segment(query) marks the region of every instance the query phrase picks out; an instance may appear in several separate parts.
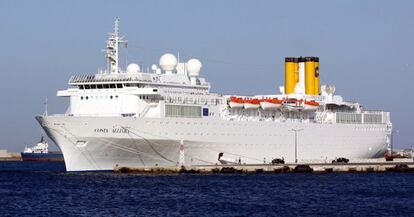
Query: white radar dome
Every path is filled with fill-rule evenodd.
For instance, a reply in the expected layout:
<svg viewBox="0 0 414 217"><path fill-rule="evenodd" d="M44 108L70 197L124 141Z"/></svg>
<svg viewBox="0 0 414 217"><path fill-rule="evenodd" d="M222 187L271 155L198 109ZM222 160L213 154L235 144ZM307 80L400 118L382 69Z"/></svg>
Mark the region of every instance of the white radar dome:
<svg viewBox="0 0 414 217"><path fill-rule="evenodd" d="M167 53L163 55L162 55L159 61L159 64L164 71L173 71L176 67L178 63L178 61L176 57L172 54L171 53Z"/></svg>
<svg viewBox="0 0 414 217"><path fill-rule="evenodd" d="M151 67L151 68L153 71L157 70L158 66L157 68L157 65L153 64Z"/></svg>
<svg viewBox="0 0 414 217"><path fill-rule="evenodd" d="M159 75L163 73L162 72L160 68L157 68L155 71L155 73Z"/></svg>
<svg viewBox="0 0 414 217"><path fill-rule="evenodd" d="M187 70L190 77L198 77L200 73L202 67L202 63L197 59L190 59L187 63Z"/></svg>
<svg viewBox="0 0 414 217"><path fill-rule="evenodd" d="M136 73L140 72L140 66L137 64L133 63L128 65L126 70L128 74L129 73Z"/></svg>

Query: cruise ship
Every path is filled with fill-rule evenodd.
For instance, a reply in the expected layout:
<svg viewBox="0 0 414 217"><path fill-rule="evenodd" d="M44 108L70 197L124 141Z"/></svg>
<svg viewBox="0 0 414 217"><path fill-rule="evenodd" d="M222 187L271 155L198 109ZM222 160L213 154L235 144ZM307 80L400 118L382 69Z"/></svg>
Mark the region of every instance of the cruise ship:
<svg viewBox="0 0 414 217"><path fill-rule="evenodd" d="M229 164L227 163L252 164L266 164L277 158L283 158L287 163L318 162L326 162L339 157L354 159L382 157L389 148L392 129L389 112L381 111L366 111L360 103L347 101L339 95L335 95L335 85L320 85L319 57L285 57L285 80L279 94L246 96L237 94L227 95L211 92L211 85L202 75L208 73L203 71L201 60L194 58L184 61L169 52L160 57L159 62L144 70L142 65L131 63L122 70L119 63L119 47L127 41L119 33L119 19L115 18L114 32L109 34L106 47L107 68L90 75L75 75L70 78L67 89L57 91L57 96L68 98L70 104L66 112L62 114L43 115L35 117L49 137L62 150L67 171L89 171L112 170L116 167L145 168Z"/></svg>

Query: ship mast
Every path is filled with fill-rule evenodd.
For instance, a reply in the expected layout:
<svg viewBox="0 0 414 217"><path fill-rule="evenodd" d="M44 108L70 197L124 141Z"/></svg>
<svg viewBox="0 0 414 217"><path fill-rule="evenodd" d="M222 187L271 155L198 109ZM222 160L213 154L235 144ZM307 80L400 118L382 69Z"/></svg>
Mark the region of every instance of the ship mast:
<svg viewBox="0 0 414 217"><path fill-rule="evenodd" d="M126 45L127 41L125 41L123 37L119 36L119 17L116 17L115 20L114 27L114 31L113 33L109 33L109 37L107 43L106 51L107 65L107 71L111 74L117 74L120 72L119 65L119 44L123 43Z"/></svg>

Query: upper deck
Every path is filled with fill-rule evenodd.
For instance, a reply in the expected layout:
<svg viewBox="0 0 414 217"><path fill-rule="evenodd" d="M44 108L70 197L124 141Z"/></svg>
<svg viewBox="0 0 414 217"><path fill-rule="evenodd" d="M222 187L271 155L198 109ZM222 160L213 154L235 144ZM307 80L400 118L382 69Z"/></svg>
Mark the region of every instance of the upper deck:
<svg viewBox="0 0 414 217"><path fill-rule="evenodd" d="M106 52L107 68L93 75L74 75L69 80L69 89L58 91L58 96L70 97L70 105L67 111L67 115L76 116L126 116L156 118L169 117L211 118L225 120L256 121L330 123L349 124L379 124L390 123L390 116L388 112L372 112L364 111L359 103L346 101L340 96L335 94L335 87L331 85L319 85L319 58L311 57L301 58L286 58L285 67L285 86L280 87L280 94L247 96L225 95L210 92L211 84L200 76L202 65L201 61L193 58L185 62L180 62L179 58L170 53L162 54L158 65L153 65L144 72L141 65L133 63L129 64L124 71L118 64L118 45L127 41L118 35L119 27L116 19L114 31L108 39Z"/></svg>
<svg viewBox="0 0 414 217"><path fill-rule="evenodd" d="M139 72L137 73L122 73L114 75L108 74L82 75L75 75L70 78L68 83L72 86L78 86L82 89L82 85L89 85L90 89L95 89L95 86L90 85L100 85L98 89L111 88L104 84L124 84L124 86L135 86L130 84L143 84L153 86L180 87L184 88L188 88L201 89L209 91L210 87L210 83L203 78L197 78L196 84L191 84L190 78L184 74L173 74L171 75Z"/></svg>

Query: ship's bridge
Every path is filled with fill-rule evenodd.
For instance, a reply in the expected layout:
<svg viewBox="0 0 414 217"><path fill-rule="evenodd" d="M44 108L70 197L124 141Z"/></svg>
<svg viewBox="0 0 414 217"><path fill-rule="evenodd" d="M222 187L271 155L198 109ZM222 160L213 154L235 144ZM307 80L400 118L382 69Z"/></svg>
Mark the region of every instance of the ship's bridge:
<svg viewBox="0 0 414 217"><path fill-rule="evenodd" d="M210 93L210 84L203 78L197 77L194 83L185 72L179 72L168 74L160 74L148 72L137 72L133 73L127 72L116 74L99 73L94 75L76 75L71 77L69 81L69 89L58 91L57 95L63 97L70 97L70 107L67 113L73 115L89 115L110 116L127 115L127 116L139 114L149 109L146 107L157 107L155 104L165 100L170 103L184 103L189 101L196 102L216 102L220 99L219 95Z"/></svg>

